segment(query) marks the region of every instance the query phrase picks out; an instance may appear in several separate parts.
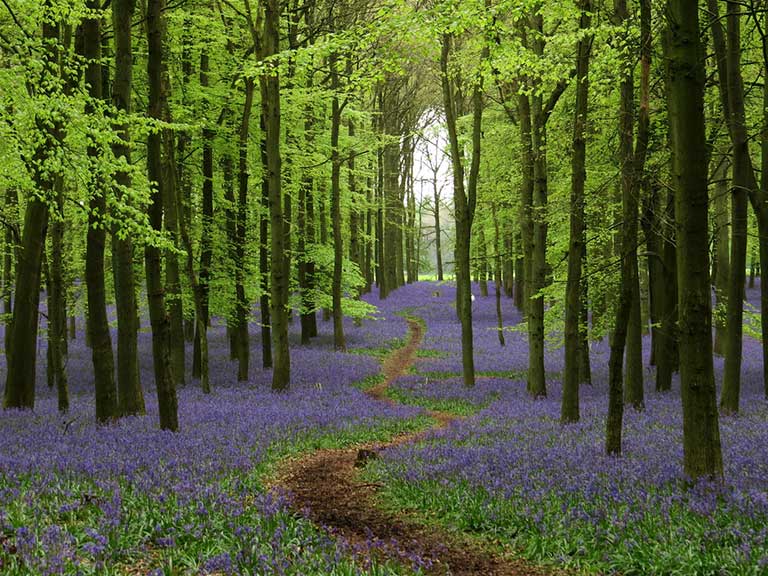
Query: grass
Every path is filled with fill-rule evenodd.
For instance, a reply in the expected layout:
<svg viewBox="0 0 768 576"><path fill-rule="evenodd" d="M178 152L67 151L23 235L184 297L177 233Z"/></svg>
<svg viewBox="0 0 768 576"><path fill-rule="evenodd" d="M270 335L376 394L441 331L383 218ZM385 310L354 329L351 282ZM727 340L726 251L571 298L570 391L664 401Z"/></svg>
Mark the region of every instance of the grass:
<svg viewBox="0 0 768 576"><path fill-rule="evenodd" d="M700 576L727 574L731 576L765 574L768 569L768 544L760 550L744 550L734 546L727 529L716 528L742 524L742 530L766 531L759 520L721 516L706 517L691 511L684 504L684 499L664 517L659 513L646 513L642 518L619 530L607 520L601 523L582 522L577 524L562 521L565 509L606 507L604 502L593 502L554 493L535 505L538 511L535 518L524 512L525 505L514 498L491 498L485 490L464 482L449 485L438 481L406 482L388 477L382 463L374 462L366 470L366 479L385 484L378 503L389 511L413 510L426 522L435 523L447 529L473 535L490 544L502 543L541 565L552 564L591 574L621 573L626 576L689 574ZM684 527L689 537L682 539L677 535ZM634 511L627 509L617 513L631 515Z"/></svg>
<svg viewBox="0 0 768 576"><path fill-rule="evenodd" d="M464 417L472 416L490 404L496 397L489 398L488 401L481 404L474 403L458 397L438 399L412 394L396 387L390 387L386 393L387 397L396 402L406 405L421 407L431 411L445 412L459 416Z"/></svg>
<svg viewBox="0 0 768 576"><path fill-rule="evenodd" d="M393 352L392 351L405 346L406 342L405 338L394 338L384 342L382 346L378 347L364 348L351 348L347 350L347 354L371 356L378 358L384 358Z"/></svg>
<svg viewBox="0 0 768 576"><path fill-rule="evenodd" d="M516 381L525 381L527 378L527 370L489 370L487 371L475 371L475 377L482 377L506 379ZM417 366L411 366L410 373L426 377L433 380L442 380L462 377L462 373L457 371L423 370L419 370ZM546 372L546 379L560 379L562 375L560 372Z"/></svg>

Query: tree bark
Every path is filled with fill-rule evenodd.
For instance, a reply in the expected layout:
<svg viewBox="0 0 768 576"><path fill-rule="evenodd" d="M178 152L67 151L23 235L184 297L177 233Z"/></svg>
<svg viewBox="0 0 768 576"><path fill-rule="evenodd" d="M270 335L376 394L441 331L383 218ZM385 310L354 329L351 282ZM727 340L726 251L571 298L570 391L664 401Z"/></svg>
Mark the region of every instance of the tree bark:
<svg viewBox="0 0 768 576"><path fill-rule="evenodd" d="M64 136L62 120L50 118L50 110L41 110L36 114L35 123L41 137L36 146L29 165L29 170L38 193L31 196L26 206L20 250L18 254L16 272L16 286L24 288L16 291L11 327L7 334L7 371L4 404L5 408L34 409L35 398L36 359L38 327L38 314L43 254L48 224L48 207L46 199L51 197L58 169L55 165L56 149L60 146ZM59 70L58 66L59 48L59 24L55 20L50 0L44 2L42 71L38 85L42 96L53 97Z"/></svg>
<svg viewBox="0 0 768 576"><path fill-rule="evenodd" d="M212 234L214 223L213 183L214 173L214 163L213 144L215 132L211 127L206 125L202 130L202 174L203 178L202 191L202 221L200 243L199 284L202 324L196 322L193 356L193 376L202 377L202 339L207 337L207 328L210 322L209 303L211 268L213 257L213 239ZM205 91L209 86L209 57L207 48L203 48L200 58L200 87Z"/></svg>
<svg viewBox="0 0 768 576"><path fill-rule="evenodd" d="M263 113L265 118L267 153L267 173L269 189L271 236L271 309L273 357L274 362L272 386L273 390L286 390L290 383L290 355L288 339L288 307L289 279L287 274L289 258L287 251L290 245L289 232L283 218L283 194L281 188L280 111L280 79L276 66L260 77ZM266 0L264 24L264 58L279 53L280 0Z"/></svg>
<svg viewBox="0 0 768 576"><path fill-rule="evenodd" d="M668 30L667 55L669 84L668 101L671 138L674 152L675 210L677 237L677 257L679 292L680 363L683 417L684 472L694 481L702 477L721 477L723 471L713 366L711 324L711 297L709 277L708 229L708 201L705 122L703 108L705 78L703 50L700 44L698 4L695 0L668 0L667 8Z"/></svg>
<svg viewBox="0 0 768 576"><path fill-rule="evenodd" d="M339 140L341 121L341 107L338 96L339 84L336 55L332 54L329 58L329 63L331 71L331 88L333 92L331 118L331 218L333 237L333 254L334 252L332 283L332 304L334 348L340 351L346 351L346 344L344 335L342 302L342 275L344 254L343 247L340 180L341 170L341 161L339 149Z"/></svg>
<svg viewBox="0 0 768 576"><path fill-rule="evenodd" d="M117 384L120 415L145 414L145 404L140 379L137 338L138 334L138 310L136 296L136 282L134 270L134 245L130 232L120 225L118 218L112 227L113 280L114 284L117 319ZM112 13L115 42L115 69L112 93L113 104L117 110L127 115L132 111L133 62L131 25L135 7L135 0L113 0ZM120 123L115 126L118 138L112 145L113 156L117 159L123 158L126 168L131 164L130 132L128 123ZM114 190L115 197L118 203L128 202L125 192L132 187L132 178L127 168L115 173Z"/></svg>
<svg viewBox="0 0 768 576"><path fill-rule="evenodd" d="M90 338L95 384L95 405L97 422L106 422L118 416L117 392L114 380L114 359L106 305L106 294L104 278L104 258L106 239L106 229L104 219L107 210L106 197L107 192L99 173L99 163L101 152L97 143L89 137L87 151L90 169L90 178L88 182L89 208L85 273L88 307L87 328ZM100 17L85 18L81 26L82 54L86 61L85 81L89 88L89 100L85 110L88 115L95 115L95 102L102 99L101 40L101 24ZM94 12L100 8L99 0L88 0L87 7Z"/></svg>
<svg viewBox="0 0 768 576"><path fill-rule="evenodd" d="M737 413L739 409L743 330L743 307L745 292L748 215L748 191L757 188L750 156L744 105L744 91L741 73L741 57L740 6L734 2L727 2L727 21L726 76L729 107L728 122L733 148L733 164L731 194L731 213L730 280L728 286L726 321L725 362L720 404L721 411L725 414Z"/></svg>
<svg viewBox="0 0 768 576"><path fill-rule="evenodd" d="M236 322L237 339L238 381L247 381L249 376L250 348L248 321L250 314L250 305L245 290L246 262L245 258L248 203L248 139L250 127L250 118L253 104L254 84L253 79L245 78L245 97L239 135L238 190L235 241Z"/></svg>
<svg viewBox="0 0 768 576"><path fill-rule="evenodd" d="M440 63L443 101L453 166L454 203L456 228L455 261L457 293L456 306L461 326L462 358L463 379L466 386L473 386L475 382L470 271L471 233L477 199L477 188L480 164L483 102L482 83L479 79L475 85L472 97L472 156L466 189L464 179L464 159L457 132L456 101L454 82L449 73L449 63L453 38L449 33L442 36L442 45ZM484 61L488 56L488 48L484 47L482 57Z"/></svg>
<svg viewBox="0 0 768 576"><path fill-rule="evenodd" d="M585 136L588 111L589 81L589 66L592 38L590 34L579 39L577 48L576 97L574 116L571 165L570 224L564 337L565 343L565 363L561 409L561 422L566 423L579 421L579 389L581 378L580 362L582 307L585 303L582 298L582 269L585 248L584 244L585 222L586 141ZM591 0L581 0L578 5L581 12L579 27L581 31L589 30L591 23Z"/></svg>
<svg viewBox="0 0 768 576"><path fill-rule="evenodd" d="M148 244L145 248L146 278L152 336L153 359L161 428L174 431L179 429L176 389L170 357L170 326L165 303L160 249ZM166 0L157 0L148 3L146 16L148 44L147 76L149 85L148 116L154 120L161 120L167 97L164 84L165 28L164 15ZM147 156L148 178L154 184L149 209L150 224L158 233L162 230L164 191L163 165L162 150L162 135L156 131L147 136Z"/></svg>
<svg viewBox="0 0 768 576"><path fill-rule="evenodd" d="M715 275L715 293L718 312L715 316L714 354L723 355L725 351L726 331L725 311L727 307L727 298L730 274L730 241L729 226L730 222L729 211L729 192L727 183L728 173L728 161L724 158L718 160L718 165L714 173L715 185L713 198L715 225L715 245L717 264Z"/></svg>

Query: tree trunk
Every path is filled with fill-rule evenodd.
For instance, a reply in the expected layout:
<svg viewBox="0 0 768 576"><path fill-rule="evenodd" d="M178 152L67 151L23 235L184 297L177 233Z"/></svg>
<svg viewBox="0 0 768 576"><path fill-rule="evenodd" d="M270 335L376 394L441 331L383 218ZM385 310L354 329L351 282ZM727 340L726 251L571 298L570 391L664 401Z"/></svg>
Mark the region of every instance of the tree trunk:
<svg viewBox="0 0 768 576"><path fill-rule="evenodd" d="M457 291L456 306L461 326L463 380L466 386L473 386L475 382L470 271L471 233L477 198L477 188L480 163L482 128L482 83L479 78L474 87L472 98L472 155L468 180L465 190L464 175L464 159L457 132L456 101L453 79L449 76L449 62L453 37L449 34L443 34L440 58L442 92L453 167L454 200L456 228L455 261ZM488 47L481 53L484 61L488 56Z"/></svg>
<svg viewBox="0 0 768 576"><path fill-rule="evenodd" d="M166 310L162 274L161 252L159 248L147 244L145 249L146 279L152 335L153 359L161 428L173 431L178 430L178 408L175 383L170 360L170 326ZM155 120L161 120L167 97L163 80L164 71L165 25L163 14L165 10L165 0L158 0L147 4L147 16L148 57L147 70L149 87L148 116ZM158 132L151 132L147 138L147 156L148 178L154 185L148 210L150 223L158 234L162 229L163 216L164 184L162 150L162 135Z"/></svg>
<svg viewBox="0 0 768 576"><path fill-rule="evenodd" d="M733 165L731 195L731 216L730 279L728 287L726 321L725 362L720 407L724 414L738 413L739 409L741 367L742 361L743 307L745 293L748 216L748 191L757 188L749 152L749 144L745 116L743 83L741 73L741 59L740 6L734 2L727 2L727 30L726 73L729 108L729 129L733 146Z"/></svg>
<svg viewBox="0 0 768 576"><path fill-rule="evenodd" d="M238 188L238 194L235 239L236 324L237 338L238 381L247 381L249 374L250 350L248 323L250 312L250 305L245 290L246 262L245 258L248 205L248 140L251 114L253 101L254 85L253 79L245 78L245 97L239 135Z"/></svg>
<svg viewBox="0 0 768 576"><path fill-rule="evenodd" d="M579 389L582 373L580 362L582 307L585 303L582 298L582 267L584 259L585 212L586 150L585 134L588 111L589 81L589 66L592 35L580 38L577 48L576 97L574 116L571 164L570 226L564 338L565 342L565 363L561 409L561 422L566 423L579 421ZM589 30L591 23L591 0L581 0L578 5L581 12L579 27L581 31Z"/></svg>
<svg viewBox="0 0 768 576"><path fill-rule="evenodd" d="M103 180L99 174L100 148L96 142L89 139L87 151L90 169L90 178L88 182L89 208L85 271L88 308L88 318L87 329L90 335L92 358L94 368L96 420L100 422L106 422L118 416L117 392L114 380L114 359L106 305L106 294L104 278L104 256L106 240L106 229L104 219L107 210L106 191L102 184ZM81 25L82 45L82 54L87 62L85 76L90 98L86 107L86 114L95 115L95 102L102 99L101 45L101 17L86 18ZM99 0L88 0L87 7L94 12L100 8Z"/></svg>
<svg viewBox="0 0 768 576"><path fill-rule="evenodd" d="M657 215L660 211L659 190L657 186L650 186L644 197L641 218L641 224L645 238L647 258L649 313L651 325L651 342L650 365L655 366L657 362L659 339L658 333L661 314L661 303L663 298L662 294L664 287L662 280L662 262L660 252L663 240L659 233L660 219Z"/></svg>
<svg viewBox="0 0 768 576"><path fill-rule="evenodd" d="M527 388L528 393L535 398L547 396L544 363L544 299L540 292L546 285L546 258L547 224L546 218L547 192L546 130L541 95L532 95L531 100L531 134L533 161L532 248L532 256L530 268L530 285L528 314L529 336L529 364Z"/></svg>
<svg viewBox="0 0 768 576"><path fill-rule="evenodd" d="M116 218L112 228L112 265L117 319L117 384L120 415L145 414L145 404L140 379L137 338L138 332L138 316L134 267L134 247L131 234L120 226L120 219ZM133 63L131 26L136 0L113 0L112 7L113 26L115 38L115 70L112 94L113 104L118 111L130 115L132 108ZM122 157L128 167L131 163L131 154L129 125L125 123L114 126L118 137L112 146L113 156L118 159ZM128 202L125 192L132 187L132 178L128 170L120 170L115 173L114 194L118 203Z"/></svg>
<svg viewBox="0 0 768 576"><path fill-rule="evenodd" d="M202 340L207 337L207 328L210 322L209 303L211 268L213 257L213 239L212 234L214 223L213 189L214 167L213 147L215 132L209 126L205 126L202 131L203 148L202 161L202 174L203 178L202 193L202 216L200 246L199 279L200 302L202 317L202 325L198 320L196 327L193 355L193 376L202 377L203 360L202 355ZM201 52L200 61L200 85L203 90L209 88L209 56L206 48Z"/></svg>
<svg viewBox="0 0 768 576"><path fill-rule="evenodd" d="M641 33L641 107L638 131L637 149L633 149L634 127L634 78L631 70L625 73L620 84L620 109L619 158L621 173L622 217L621 249L620 256L622 261L620 295L613 340L620 336L626 338L626 343L612 342L611 353L623 353L626 346L626 380L624 384L624 400L638 410L644 409L643 369L642 364L642 334L638 261L637 256L639 195L643 173L648 134L648 78L650 63L650 7L646 0L640 5L644 15ZM626 0L615 0L615 13L617 21L623 23L629 18ZM619 317L623 317L624 311L620 309L623 302L629 307L626 318L628 326L618 327Z"/></svg>
<svg viewBox="0 0 768 576"><path fill-rule="evenodd" d="M444 282L444 275L442 253L442 236L440 218L440 204L441 206L440 189L437 180L436 174L433 180L434 214L435 240L436 260L437 278L439 282Z"/></svg>
<svg viewBox="0 0 768 576"><path fill-rule="evenodd" d="M299 189L298 239L297 248L299 257L298 270L298 278L302 304L301 319L301 344L308 344L311 338L317 336L317 319L315 295L315 263L313 257L308 255L307 248L314 249L316 241L316 234L313 190L315 182L311 169L304 169ZM313 151L315 146L314 129L315 120L312 106L308 105L306 109L306 116L304 130L307 151ZM313 86L311 77L308 81L308 87Z"/></svg>
<svg viewBox="0 0 768 576"><path fill-rule="evenodd" d="M344 253L343 248L340 181L341 163L339 148L339 137L341 121L341 108L338 97L339 86L336 55L332 54L329 58L331 73L331 88L333 92L331 118L331 217L333 236L333 251L334 255L332 283L332 303L334 346L335 350L346 351L346 346L343 323L342 296L342 274Z"/></svg>
<svg viewBox="0 0 768 576"><path fill-rule="evenodd" d="M6 224L4 237L5 249L3 260L3 311L5 315L5 340L4 344L7 359L10 355L12 317L13 307L14 281L14 266L18 267L19 259L13 256L18 252L20 242L19 233L18 190L13 186L7 186L5 193L5 202L4 211L9 222Z"/></svg>
<svg viewBox="0 0 768 576"><path fill-rule="evenodd" d="M267 170L269 190L271 230L271 306L273 356L274 362L272 388L276 390L286 390L290 383L290 356L288 338L288 307L289 279L287 275L289 257L287 253L290 244L290 240L283 217L283 200L281 186L280 115L280 81L278 71L273 69L269 76L261 75L261 84L262 104L266 130ZM280 0L267 0L265 6L264 31L264 58L279 53Z"/></svg>
<svg viewBox="0 0 768 576"><path fill-rule="evenodd" d="M236 276L237 260L236 248L237 242L237 219L236 200L234 190L234 173L233 160L230 154L225 153L222 159L222 170L226 218L227 253L229 265L228 270L232 278ZM233 295L233 305L230 309L227 319L227 333L229 348L229 360L237 360L239 346L238 341L237 318L237 293L236 288Z"/></svg>
<svg viewBox="0 0 768 576"><path fill-rule="evenodd" d="M478 230L478 254L479 282L480 294L483 298L488 296L488 275L487 248L484 228L481 223Z"/></svg>
<svg viewBox="0 0 768 576"><path fill-rule="evenodd" d="M494 277L496 305L497 331L500 346L505 347L505 340L503 324L502 305L502 292L503 288L502 265L503 260L502 255L502 241L500 231L500 227L495 205L492 208L492 215L494 227L494 249L495 253L494 264Z"/></svg>
<svg viewBox="0 0 768 576"><path fill-rule="evenodd" d="M59 169L56 165L56 150L64 139L62 119L51 119L49 110L41 110L36 114L35 123L41 137L35 148L29 168L37 193L32 195L26 206L20 250L18 254L16 272L16 292L11 326L6 335L7 371L4 404L5 408L33 409L35 401L36 359L38 327L38 314L43 253L48 223L48 208L45 198L52 194ZM44 47L39 85L43 97L53 97L59 74L58 60L59 54L59 24L53 21L53 11L50 0L46 0L43 7L46 18L43 24L43 35Z"/></svg>
<svg viewBox="0 0 768 576"><path fill-rule="evenodd" d="M683 419L684 472L694 481L702 477L722 477L723 471L713 366L711 324L711 295L709 277L708 228L708 202L705 124L703 108L705 76L703 48L700 44L698 4L695 0L668 0L667 11L669 22L667 47L669 115L672 146L674 151L675 205L679 293L680 361Z"/></svg>

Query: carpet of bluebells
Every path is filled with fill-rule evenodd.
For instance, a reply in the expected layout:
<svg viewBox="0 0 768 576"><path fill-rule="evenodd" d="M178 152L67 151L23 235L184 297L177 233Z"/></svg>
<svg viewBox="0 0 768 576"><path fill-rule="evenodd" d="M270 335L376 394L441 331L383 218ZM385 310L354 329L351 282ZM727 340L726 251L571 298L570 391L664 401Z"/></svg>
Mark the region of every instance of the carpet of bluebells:
<svg viewBox="0 0 768 576"><path fill-rule="evenodd" d="M383 505L421 511L427 519L514 546L532 560L606 574L670 574L709 575L768 574L768 404L763 397L760 343L745 338L741 415L720 419L726 478L724 485L703 482L689 488L682 471L681 407L678 382L671 393L655 393L652 371L646 371L646 410L625 412L624 454L620 459L603 455L605 413L607 409L607 341L594 343L591 352L594 384L581 387L581 422L563 427L559 422L563 349L548 350L546 358L548 398L534 401L525 394L526 334L519 330L521 318L507 298L503 301L506 344L502 349L497 338L494 297L478 297L473 305L476 365L480 377L475 387L467 390L462 384L459 330L454 308L455 291L445 284L436 297L433 285L404 288L398 295L412 305L428 327L423 347L436 351L433 357L420 359L411 374L395 384L397 399L424 406L452 409L469 416L431 434L419 445L402 445L388 450L369 473L387 486ZM759 291L747 290L751 304L759 304ZM715 359L717 378L722 376L723 360ZM647 367L650 341L646 335L644 346Z"/></svg>
<svg viewBox="0 0 768 576"><path fill-rule="evenodd" d="M37 385L38 395L35 412L0 411L0 573L6 576L25 574L380 574L413 573L413 567L370 562L360 549L335 540L303 518L290 513L286 496L267 493L261 480L279 458L297 452L376 439L429 425L419 408L387 405L373 400L351 385L379 373L377 354L341 354L333 352L330 322L320 323L321 334L314 345L302 348L295 333L292 357L292 390L279 395L268 390L272 373L255 368L247 383L236 383L236 365L229 360L223 323L214 321L210 340L212 394L204 395L188 373L186 386L179 391L180 433L159 431L152 372L150 335L147 329L140 334L141 364L148 414L100 427L94 424L90 354L81 331L71 343L68 367L73 409L65 417L57 414L55 392L45 386L45 343L40 344ZM374 351L401 341L408 331L404 318L394 314L395 301L381 305L377 319L346 326L350 346L361 352ZM251 329L253 366L261 363L256 317ZM0 376L4 379L4 357L0 362Z"/></svg>
<svg viewBox="0 0 768 576"><path fill-rule="evenodd" d="M511 300L503 300L506 347L499 346L493 297L477 297L473 305L477 383L471 390L463 387L454 288L449 284L422 283L401 288L382 303L372 295L365 299L379 307L378 319L346 324L350 354L333 353L330 322L320 323L321 335L310 347L299 346L297 321L292 327L292 390L284 395L269 392L270 373L255 368L248 383L236 383L222 322L215 322L211 332L212 395L203 395L189 375L179 394L181 433L158 431L148 330L139 335L148 414L99 428L93 423L91 359L80 332L72 343L68 364L73 410L66 416L57 415L54 391L46 389L44 374L38 373L38 403L34 413L0 412L0 574L324 574L412 574L419 571L419 559L397 563L370 560L369 548L349 545L290 512L289 496L265 492L263 478L278 459L297 452L383 438L429 424L420 407L452 412L465 417L413 444L391 448L365 472L383 485L382 506L420 511L426 519L512 547L534 560L604 574L768 575L768 406L762 395L760 343L745 338L741 415L721 420L726 483L689 485L682 473L680 388L665 394L654 393L652 372L646 374L646 411L626 411L624 456L610 459L602 454L607 397L607 341L592 343L593 385L582 387L582 421L564 428L559 422L563 350L547 350L548 398L534 401L525 394L526 336ZM381 357L406 339L408 314L422 319L427 331L414 368L392 384L389 393L401 406L373 401L359 390L375 383ZM258 329L255 316L252 333L253 366L259 363ZM747 291L753 305L759 301L757 290ZM40 367L44 366L45 344L40 343ZM716 374L722 375L722 359L717 359Z"/></svg>

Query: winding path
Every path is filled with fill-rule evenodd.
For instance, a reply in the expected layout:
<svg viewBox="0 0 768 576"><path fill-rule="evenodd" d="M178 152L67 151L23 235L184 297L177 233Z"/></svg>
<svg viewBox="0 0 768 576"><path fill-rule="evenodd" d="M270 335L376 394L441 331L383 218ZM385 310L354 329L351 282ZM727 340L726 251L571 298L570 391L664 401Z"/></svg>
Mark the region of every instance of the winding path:
<svg viewBox="0 0 768 576"><path fill-rule="evenodd" d="M354 545L364 546L374 540L382 544L376 547L376 553L389 558L407 560L417 555L432 565L425 571L429 574L448 574L456 576L550 576L555 572L535 566L516 557L496 554L485 549L465 537L451 533L440 527L420 524L403 513L395 514L381 510L375 503L377 485L360 481L356 465L360 456L389 447L418 440L430 431L447 426L459 417L450 413L427 411L437 422L430 430L397 436L390 441L376 444L358 444L345 449L321 450L298 459L286 461L278 470L271 482L272 487L287 490L292 493L295 510L308 510L310 518L315 522L342 536ZM409 338L404 346L393 351L382 363L383 381L366 393L383 402L395 403L385 393L393 381L404 374L412 364L423 337L424 327L419 321L408 318Z"/></svg>

